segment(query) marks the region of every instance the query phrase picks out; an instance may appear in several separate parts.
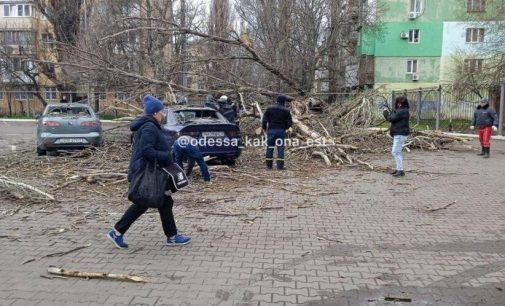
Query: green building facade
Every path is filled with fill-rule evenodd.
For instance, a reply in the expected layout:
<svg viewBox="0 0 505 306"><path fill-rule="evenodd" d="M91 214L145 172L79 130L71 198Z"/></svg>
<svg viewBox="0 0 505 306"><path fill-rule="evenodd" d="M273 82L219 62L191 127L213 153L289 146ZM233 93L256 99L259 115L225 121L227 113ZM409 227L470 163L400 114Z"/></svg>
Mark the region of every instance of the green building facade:
<svg viewBox="0 0 505 306"><path fill-rule="evenodd" d="M457 54L470 53L474 50L478 50L480 44L485 42L484 32L480 32L479 27L470 21L475 14L483 14L488 8L485 0L377 0L378 14L382 23L379 30L375 31L368 29L362 29L358 50L359 55L373 59L374 65L374 79L373 84L364 84L391 89L406 89L424 87L433 87L452 82L456 64L454 59Z"/></svg>

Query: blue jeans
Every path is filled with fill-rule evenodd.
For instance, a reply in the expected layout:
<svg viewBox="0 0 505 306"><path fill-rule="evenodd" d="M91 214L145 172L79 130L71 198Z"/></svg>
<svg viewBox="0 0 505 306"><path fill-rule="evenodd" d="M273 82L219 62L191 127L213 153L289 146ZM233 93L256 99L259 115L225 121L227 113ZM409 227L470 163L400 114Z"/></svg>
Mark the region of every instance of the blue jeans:
<svg viewBox="0 0 505 306"><path fill-rule="evenodd" d="M268 168L272 168L273 164L273 156L274 148L277 147L277 169L284 169L284 155L285 145L286 131L282 129L269 129L267 132L267 142L266 159L266 163Z"/></svg>
<svg viewBox="0 0 505 306"><path fill-rule="evenodd" d="M393 139L392 154L394 158L396 165L396 170L400 171L404 171L403 165L403 161L402 152L403 146L407 140L408 136L401 135L397 135L393 137Z"/></svg>
<svg viewBox="0 0 505 306"><path fill-rule="evenodd" d="M200 151L198 147L188 143L185 147L181 147L176 141L173 148L174 150L174 154L175 162L183 169L183 160L187 158L188 162L188 167L185 175L190 175L194 166L195 162L199 165L201 174L205 182L206 181L210 181L210 176L208 168Z"/></svg>

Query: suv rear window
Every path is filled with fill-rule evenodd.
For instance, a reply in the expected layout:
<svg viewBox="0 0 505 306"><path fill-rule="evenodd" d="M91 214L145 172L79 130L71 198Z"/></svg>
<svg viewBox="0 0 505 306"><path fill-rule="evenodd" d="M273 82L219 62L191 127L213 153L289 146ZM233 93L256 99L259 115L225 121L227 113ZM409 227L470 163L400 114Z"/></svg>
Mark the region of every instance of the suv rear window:
<svg viewBox="0 0 505 306"><path fill-rule="evenodd" d="M178 123L182 123L194 120L195 119L220 119L216 111L208 110L180 110L174 112Z"/></svg>
<svg viewBox="0 0 505 306"><path fill-rule="evenodd" d="M91 114L89 109L85 107L50 107L47 112L47 116L68 117L76 117L74 116L83 117L91 117Z"/></svg>

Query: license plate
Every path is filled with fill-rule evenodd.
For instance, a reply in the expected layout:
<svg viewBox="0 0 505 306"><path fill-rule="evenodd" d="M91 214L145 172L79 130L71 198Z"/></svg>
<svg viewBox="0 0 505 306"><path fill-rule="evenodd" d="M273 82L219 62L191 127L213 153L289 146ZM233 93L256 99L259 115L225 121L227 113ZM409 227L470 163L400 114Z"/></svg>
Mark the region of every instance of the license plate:
<svg viewBox="0 0 505 306"><path fill-rule="evenodd" d="M62 138L55 141L55 144L86 144L89 142L85 139L81 138Z"/></svg>
<svg viewBox="0 0 505 306"><path fill-rule="evenodd" d="M219 132L202 132L201 135L203 137L224 137L225 135L226 134L222 131L217 131Z"/></svg>

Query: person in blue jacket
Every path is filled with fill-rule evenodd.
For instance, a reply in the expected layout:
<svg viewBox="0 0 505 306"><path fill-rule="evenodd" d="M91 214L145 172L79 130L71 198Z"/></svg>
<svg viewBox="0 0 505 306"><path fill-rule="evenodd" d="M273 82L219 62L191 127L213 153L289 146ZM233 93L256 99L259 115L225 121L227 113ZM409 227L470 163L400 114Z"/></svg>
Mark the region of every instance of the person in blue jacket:
<svg viewBox="0 0 505 306"><path fill-rule="evenodd" d="M135 133L134 137L134 141L128 174L128 181L132 182L137 171L145 166L147 161L157 161L160 166L166 166L171 165L173 161L170 148L165 139L162 133L160 124L163 120L165 115L164 107L161 101L154 97L148 95L143 98L144 110L144 116L137 118L132 122L130 127L131 131ZM146 212L147 208L140 203L133 203L126 211L120 220L116 223L114 227L106 236L119 248L127 248L128 244L124 240L123 236L137 219ZM161 219L163 230L166 236L166 245L171 246L184 245L190 242L191 238L178 233L172 209L173 207L173 200L170 195L166 195L166 203L158 209Z"/></svg>
<svg viewBox="0 0 505 306"><path fill-rule="evenodd" d="M175 161L182 169L183 167L183 162L186 158L188 162L186 173L187 177L190 175L194 166L195 162L199 165L201 175L205 182L210 182L210 175L208 169L198 145L198 140L192 137L185 135L181 136L174 142L173 149Z"/></svg>

